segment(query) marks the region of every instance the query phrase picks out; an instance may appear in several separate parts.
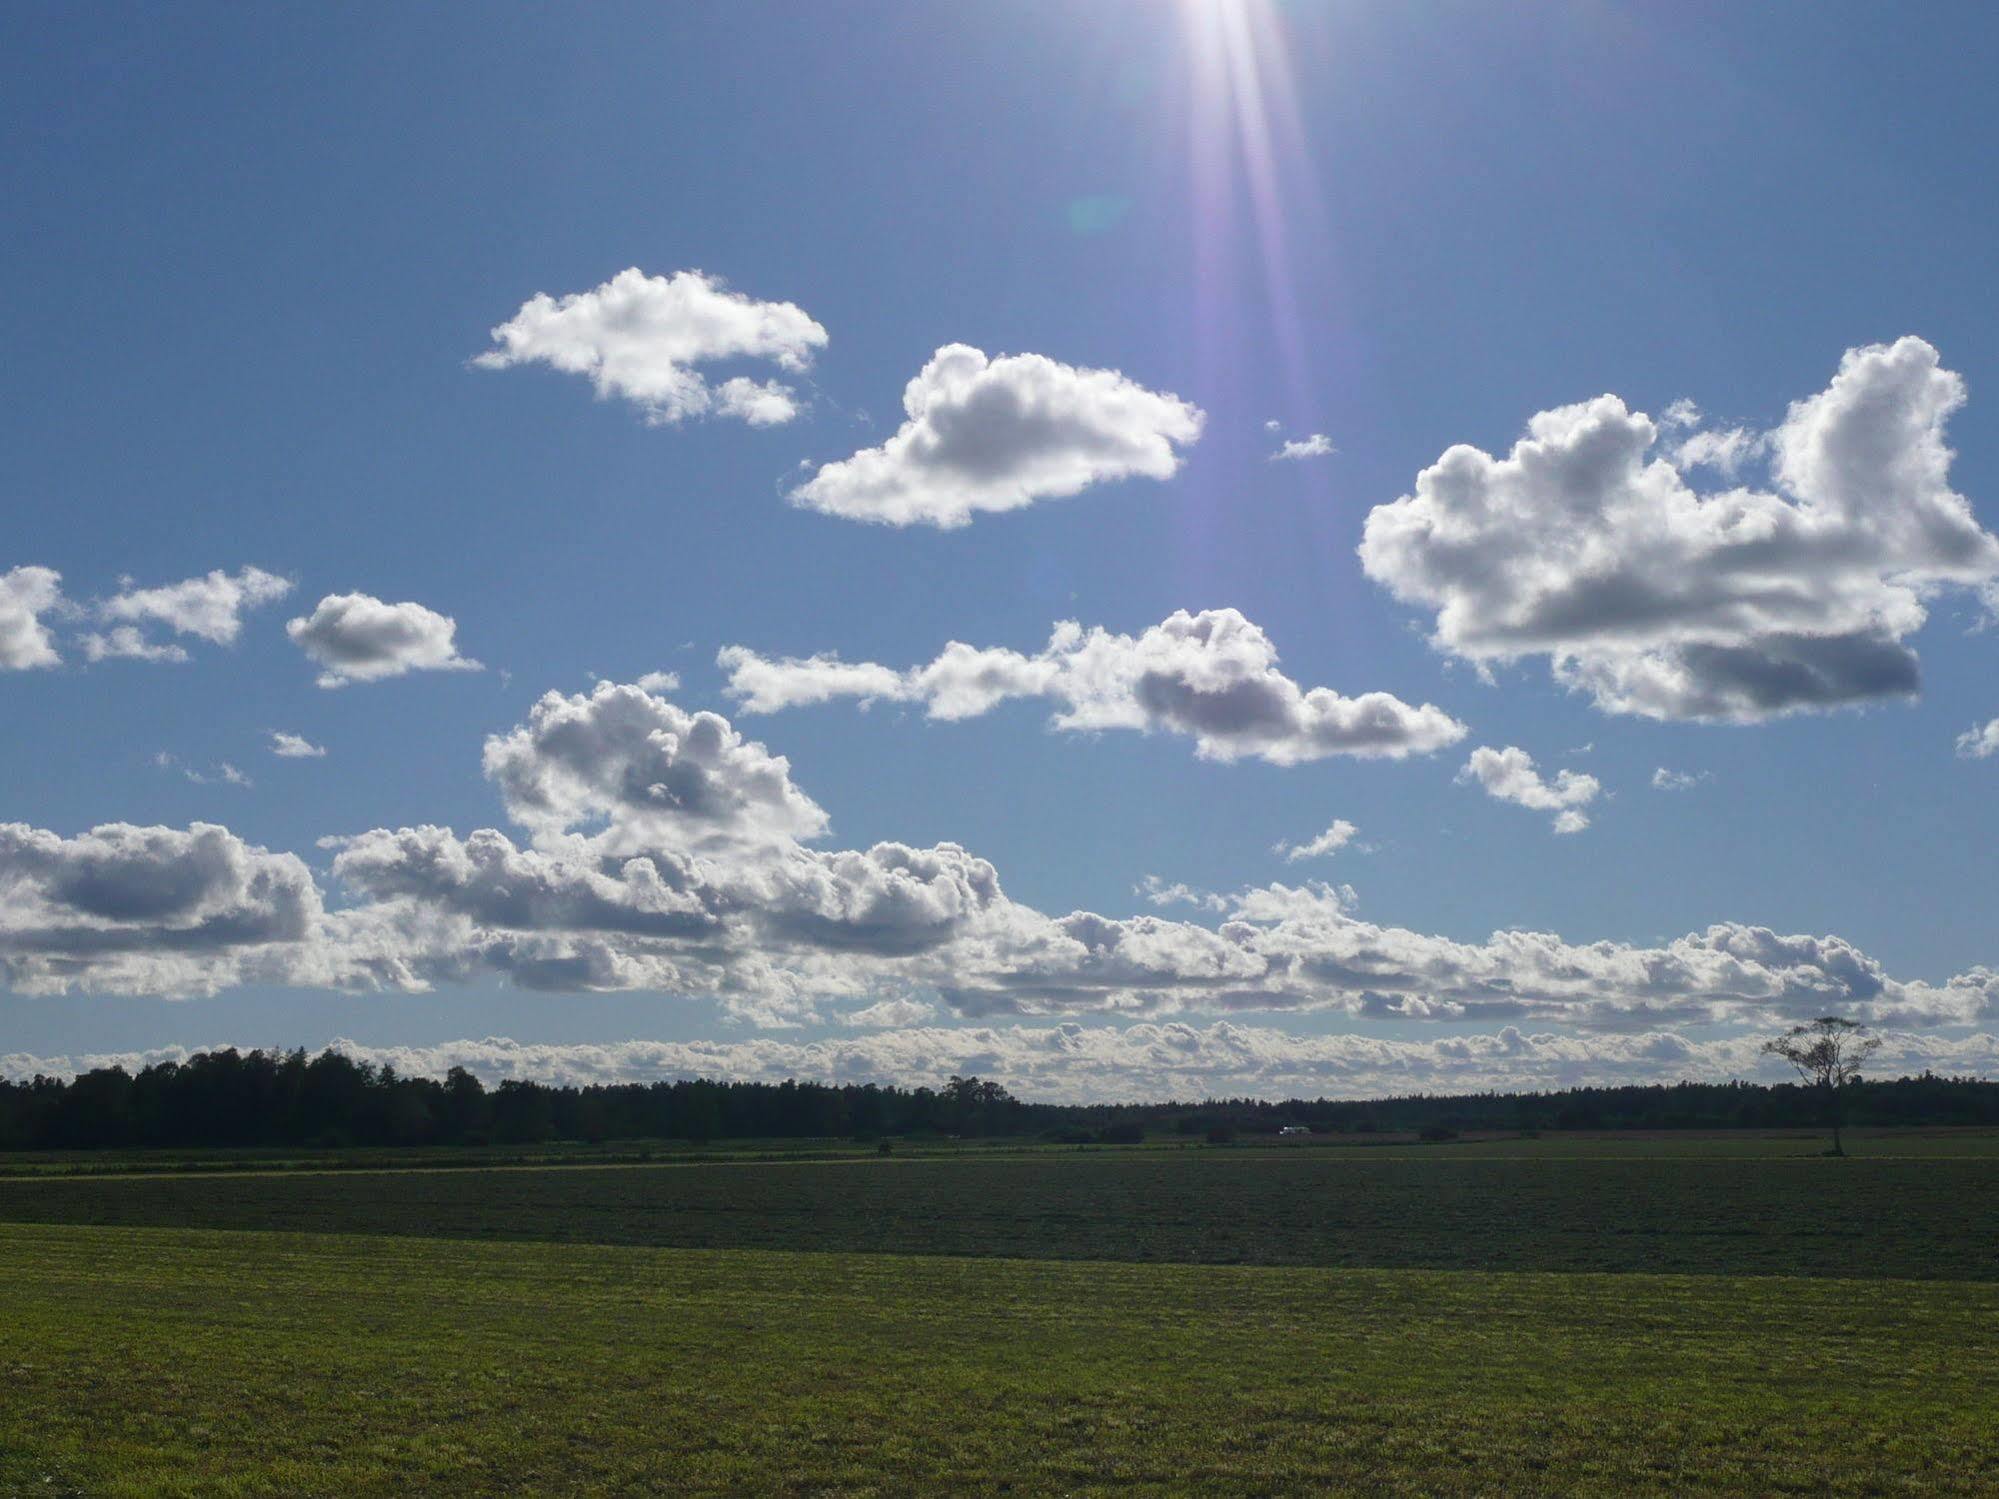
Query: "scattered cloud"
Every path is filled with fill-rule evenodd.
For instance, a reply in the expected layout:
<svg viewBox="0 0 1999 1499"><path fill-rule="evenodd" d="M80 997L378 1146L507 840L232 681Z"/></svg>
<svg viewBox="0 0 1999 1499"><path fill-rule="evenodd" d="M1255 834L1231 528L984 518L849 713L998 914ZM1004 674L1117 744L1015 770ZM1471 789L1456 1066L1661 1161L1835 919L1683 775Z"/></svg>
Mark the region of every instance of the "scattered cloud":
<svg viewBox="0 0 1999 1499"><path fill-rule="evenodd" d="M312 743L302 736L284 731L271 730L271 753L281 758L321 758L327 754L326 748Z"/></svg>
<svg viewBox="0 0 1999 1499"><path fill-rule="evenodd" d="M1999 755L1999 718L1994 718L1981 727L1975 727L1960 735L1956 742L1956 752L1960 757L1981 759Z"/></svg>
<svg viewBox="0 0 1999 1499"><path fill-rule="evenodd" d="M138 626L120 625L103 632L86 633L79 638L87 660L97 662L112 659L125 659L159 663L183 664L192 658L186 649L172 642L155 642L148 640Z"/></svg>
<svg viewBox="0 0 1999 1499"><path fill-rule="evenodd" d="M1008 511L1045 499L1073 496L1093 484L1130 477L1169 479L1178 469L1184 449L1200 437L1205 414L1178 397L1149 390L1115 371L1073 367L1036 354L989 356L965 344L942 346L904 391L905 424L881 445L824 466L791 493L793 503L834 515L892 525L963 526L978 513Z"/></svg>
<svg viewBox="0 0 1999 1499"><path fill-rule="evenodd" d="M1312 858L1329 857L1350 844L1358 834L1357 826L1344 819L1336 819L1325 831L1302 843L1294 845L1282 840L1275 844L1272 851L1283 856L1287 862L1297 862Z"/></svg>
<svg viewBox="0 0 1999 1499"><path fill-rule="evenodd" d="M1329 437L1321 433L1314 433L1303 439L1288 439L1270 455L1270 461L1293 461L1328 456L1338 452Z"/></svg>
<svg viewBox="0 0 1999 1499"><path fill-rule="evenodd" d="M1744 427L1696 431L1686 436L1671 448L1672 460L1682 469L1705 466L1714 469L1725 478L1734 479L1748 462L1766 452L1769 447L1769 435L1752 432Z"/></svg>
<svg viewBox="0 0 1999 1499"><path fill-rule="evenodd" d="M48 993L79 987L97 993L188 995L287 975L284 950L309 941L324 910L310 872L298 857L249 845L222 826L197 822L183 830L113 823L69 839L21 824L0 824L0 979L17 992Z"/></svg>
<svg viewBox="0 0 1999 1499"><path fill-rule="evenodd" d="M887 1029L914 1026L936 1018L936 1008L931 1004L906 998L896 998L881 1001L841 1016L843 1024L858 1028Z"/></svg>
<svg viewBox="0 0 1999 1499"><path fill-rule="evenodd" d="M650 693L661 694L678 690L681 684L679 676L671 671L653 671L641 675L636 680L635 685Z"/></svg>
<svg viewBox="0 0 1999 1499"><path fill-rule="evenodd" d="M1966 499L1950 489L1945 423L1964 401L1964 385L1923 339L1849 350L1827 390L1792 405L1783 422L1753 444L1771 485L1697 494L1673 459L1656 454L1660 428L1612 395L1538 414L1505 459L1460 444L1419 475L1413 493L1370 512L1359 552L1366 572L1403 602L1434 609L1434 645L1482 668L1544 655L1559 682L1589 695L1601 710L1664 719L1748 720L1911 695L1919 685L1918 659L1905 640L1925 623L1928 600L1945 587L1976 589L1999 576L1999 540L1979 526Z"/></svg>
<svg viewBox="0 0 1999 1499"><path fill-rule="evenodd" d="M25 670L58 666L61 659L52 634L41 616L58 611L64 603L59 572L41 566L20 566L0 575L0 670Z"/></svg>
<svg viewBox="0 0 1999 1499"><path fill-rule="evenodd" d="M828 826L827 814L791 781L789 761L746 739L725 718L713 713L688 713L654 693L606 682L587 695L545 694L533 707L525 724L486 741L483 759L486 775L498 785L511 818L547 838L576 824L603 822L607 830L598 837L628 847L661 846L697 851L736 845L764 845L818 837Z"/></svg>
<svg viewBox="0 0 1999 1499"><path fill-rule="evenodd" d="M1183 882L1169 883L1156 874L1146 874L1133 891L1150 904L1161 907L1176 904L1185 904L1219 914L1230 910L1233 904L1228 896L1195 888Z"/></svg>
<svg viewBox="0 0 1999 1499"><path fill-rule="evenodd" d="M352 683L375 681L419 670L481 670L480 663L457 654L454 620L415 602L387 603L366 594L350 593L323 597L310 615L288 621L287 634L323 671L316 681L321 688L338 688Z"/></svg>
<svg viewBox="0 0 1999 1499"><path fill-rule="evenodd" d="M164 770L177 770L187 780L198 785L226 784L248 789L255 785L251 778L230 762L220 761L208 771L202 771L180 761L178 757L166 751L160 751L153 756L153 763Z"/></svg>
<svg viewBox="0 0 1999 1499"><path fill-rule="evenodd" d="M1175 732L1193 737L1200 757L1228 761L1249 756L1286 766L1339 755L1396 758L1435 751L1464 737L1465 727L1433 704L1414 707L1382 691L1349 698L1324 687L1304 689L1278 669L1277 651L1262 630L1233 608L1190 613L1183 610L1134 637L1063 621L1044 650L1031 657L1005 648L981 649L954 641L931 663L902 672L874 663L847 663L833 656L768 659L737 645L723 648L717 662L730 673L727 690L748 712L763 713L840 698L921 702L932 719L955 720L980 716L1010 698L1049 697L1059 705L1051 726L1072 731L1134 730Z"/></svg>
<svg viewBox="0 0 1999 1499"><path fill-rule="evenodd" d="M1338 1011L1362 1020L1547 1023L1624 1036L1674 1027L1765 1026L1837 1011L1886 1027L1970 1026L1999 1018L1999 971L1977 967L1939 984L1898 978L1844 940L1724 922L1650 948L1509 930L1472 943L1361 920L1346 887L1270 884L1201 904L1215 924L1157 916L1047 915L1008 898L992 865L956 844L818 850L826 816L791 779L789 763L713 714L693 714L633 687L602 683L587 695L547 694L519 727L486 741L485 768L526 842L495 829L383 828L329 842L341 901L329 909L300 860L249 846L223 828L102 827L73 839L19 825L0 830L0 983L29 992L198 994L245 983L414 990L491 975L530 989L648 991L716 1002L726 1017L779 1029L902 998L981 1025L997 1017L1105 1015L1148 1022L1179 1013Z"/></svg>
<svg viewBox="0 0 1999 1499"><path fill-rule="evenodd" d="M770 360L786 371L802 372L828 340L826 330L793 303L759 301L727 289L725 282L694 269L656 277L630 267L592 290L560 297L536 294L512 318L491 331L496 346L471 360L475 368L502 369L539 361L566 373L588 375L600 398L620 397L640 407L650 425L665 425L704 415L730 416L757 426L791 421L798 409L793 389L775 381L758 382L737 375L713 387L696 366L732 359Z"/></svg>
<svg viewBox="0 0 1999 1499"><path fill-rule="evenodd" d="M159 625L178 635L189 636L222 646L232 645L240 635L243 613L287 596L293 586L288 579L256 567L246 567L233 574L214 569L203 576L153 588L137 588L126 578L119 593L96 604L93 613L112 627L105 631L86 634L80 638L88 660L125 659L177 663L189 660L188 651L175 643L150 640L143 632L146 625Z"/></svg>
<svg viewBox="0 0 1999 1499"><path fill-rule="evenodd" d="M1457 777L1462 782L1477 782L1490 797L1534 810L1555 812L1553 830L1559 834L1574 834L1589 827L1589 818L1581 809L1596 799L1602 789L1596 777L1563 768L1552 781L1544 780L1529 753L1513 745L1503 749L1481 746L1474 750Z"/></svg>
<svg viewBox="0 0 1999 1499"><path fill-rule="evenodd" d="M1655 769L1650 783L1654 789L1665 791L1688 791L1712 779L1709 771L1691 772L1676 771L1662 766Z"/></svg>

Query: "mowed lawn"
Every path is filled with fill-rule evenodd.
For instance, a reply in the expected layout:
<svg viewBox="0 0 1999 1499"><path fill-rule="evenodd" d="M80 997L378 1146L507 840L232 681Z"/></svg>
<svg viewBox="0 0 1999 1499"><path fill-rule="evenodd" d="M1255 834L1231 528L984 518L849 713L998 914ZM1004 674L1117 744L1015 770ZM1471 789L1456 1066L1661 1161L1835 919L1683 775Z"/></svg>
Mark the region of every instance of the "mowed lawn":
<svg viewBox="0 0 1999 1499"><path fill-rule="evenodd" d="M1999 1488L1999 1284L1921 1281L1301 1269L737 1251L10 1224L1 1228L0 1492L37 1494L741 1492L1211 1492L1989 1492Z"/></svg>
<svg viewBox="0 0 1999 1499"><path fill-rule="evenodd" d="M675 1247L1297 1266L1999 1279L1999 1156L1887 1152L1888 1142L1869 1142L1874 1153L1840 1161L1792 1153L1757 1157L1693 1143L1676 1154L1481 1154L1450 1147L1431 1150L1105 1150L807 1162L722 1161L692 1165L0 1179L0 1221L552 1240Z"/></svg>

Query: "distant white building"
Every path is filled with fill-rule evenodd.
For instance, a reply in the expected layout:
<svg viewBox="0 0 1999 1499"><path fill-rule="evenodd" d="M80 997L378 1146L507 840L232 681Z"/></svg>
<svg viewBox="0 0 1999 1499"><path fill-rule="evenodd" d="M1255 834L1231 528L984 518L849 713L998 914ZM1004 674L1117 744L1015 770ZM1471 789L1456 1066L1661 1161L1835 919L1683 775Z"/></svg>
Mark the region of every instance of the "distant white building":
<svg viewBox="0 0 1999 1499"><path fill-rule="evenodd" d="M1304 1126L1291 1125L1280 1127L1278 1133L1279 1137L1299 1137L1308 1136L1311 1132L1309 1128Z"/></svg>

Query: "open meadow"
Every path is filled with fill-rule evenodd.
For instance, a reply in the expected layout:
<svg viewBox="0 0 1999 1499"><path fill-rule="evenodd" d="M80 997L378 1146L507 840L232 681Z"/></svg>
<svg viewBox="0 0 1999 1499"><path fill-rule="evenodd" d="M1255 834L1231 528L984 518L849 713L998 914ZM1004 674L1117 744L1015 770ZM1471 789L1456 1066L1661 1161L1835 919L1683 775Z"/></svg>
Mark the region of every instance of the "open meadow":
<svg viewBox="0 0 1999 1499"><path fill-rule="evenodd" d="M1528 1140L1442 1147L1007 1149L778 1161L720 1152L700 1163L15 1176L0 1181L0 1306L6 1311L0 1493L746 1492L1314 1492L1990 1492L1999 1482L1999 1153L1989 1135L1870 1137L1848 1161L1819 1157L1808 1139Z"/></svg>

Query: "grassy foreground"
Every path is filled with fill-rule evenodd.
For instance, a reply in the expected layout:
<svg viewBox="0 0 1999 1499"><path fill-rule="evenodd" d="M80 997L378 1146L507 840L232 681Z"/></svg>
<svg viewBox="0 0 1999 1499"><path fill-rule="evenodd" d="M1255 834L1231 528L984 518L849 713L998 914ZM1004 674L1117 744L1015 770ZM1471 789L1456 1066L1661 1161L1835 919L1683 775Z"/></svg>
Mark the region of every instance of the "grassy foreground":
<svg viewBox="0 0 1999 1499"><path fill-rule="evenodd" d="M1897 1154L1829 1160L1813 1155L1753 1157L1685 1146L1681 1155L1494 1155L1435 1150L1108 1150L805 1162L720 1161L695 1165L321 1172L0 1180L0 1221L567 1241L676 1247L1349 1267L1798 1275L1999 1280L1999 1156Z"/></svg>
<svg viewBox="0 0 1999 1499"><path fill-rule="evenodd" d="M653 1488L687 1492L1103 1491L1134 1484L1172 1492L1276 1493L1348 1487L1376 1492L1989 1492L1999 1485L1999 1285L1922 1282L1460 1273L1029 1262L44 1226L0 1226L0 1300L9 1333L0 1357L0 1492L120 1494L572 1492Z"/></svg>

